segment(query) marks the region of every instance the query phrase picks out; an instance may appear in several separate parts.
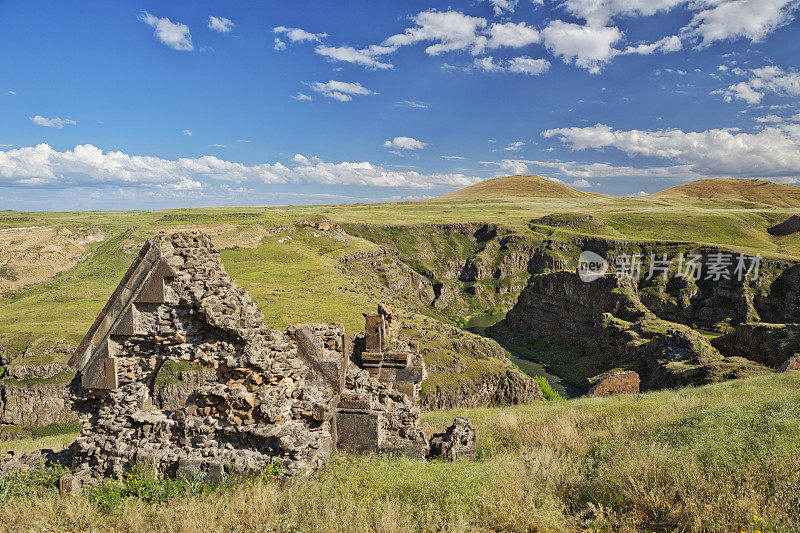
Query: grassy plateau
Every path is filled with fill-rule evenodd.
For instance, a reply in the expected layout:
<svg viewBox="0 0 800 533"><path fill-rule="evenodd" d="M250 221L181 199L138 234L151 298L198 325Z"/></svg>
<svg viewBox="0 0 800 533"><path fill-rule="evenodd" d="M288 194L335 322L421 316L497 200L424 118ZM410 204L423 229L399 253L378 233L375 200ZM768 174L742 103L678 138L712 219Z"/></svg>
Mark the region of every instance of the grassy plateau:
<svg viewBox="0 0 800 533"><path fill-rule="evenodd" d="M427 430L441 430L456 415L469 417L478 429L478 460L474 462L428 462L377 456L334 456L325 470L285 485L263 479L249 484L210 488L199 481L178 486L168 481L122 481L103 488L61 498L53 486L60 472L43 470L0 481L0 530L69 531L553 531L695 531L699 532L756 531L794 532L800 530L800 372L733 381L698 388L601 399L560 400L513 407L426 413L424 420Z"/></svg>
<svg viewBox="0 0 800 533"><path fill-rule="evenodd" d="M478 459L474 462L424 462L387 456L333 456L323 470L282 483L271 472L242 484L211 485L202 480L156 480L138 472L69 496L58 496L57 486L64 467L41 468L0 477L0 531L282 531L405 531L800 532L800 372L785 372L697 387L607 398L564 399L550 389L547 400L518 406L424 412L425 433L444 430L457 415L470 418L478 430ZM419 202L314 206L194 208L155 211L28 213L0 211L0 354L13 355L10 365L42 365L66 359L90 326L146 239L157 233L197 228L211 235L228 273L256 299L269 327L282 328L299 322L342 322L350 334L363 330L363 314L391 294L342 264L341 257L374 252L391 243L414 270L444 269L474 254L474 243L464 236L419 238L426 226L446 224L496 224L534 242L562 242L589 237L638 242L671 241L706 244L774 259L800 260L800 233L774 238L766 230L800 210L800 188L753 180L701 180L641 198L618 198L583 192L532 175L488 181L443 197ZM413 333L430 346L472 342L454 334L439 335L435 320L461 326L477 309L457 308L462 317L399 302ZM78 435L75 423L13 430L27 439L0 440L0 453L63 448ZM512 363L490 357L469 359L458 373L433 373L424 386L460 387L461 380L485 372L505 371ZM526 348L565 377L592 363L551 342ZM505 293L502 301L475 299L482 307L513 304L519 289ZM343 227L346 235L319 228L325 218ZM459 364L457 349L434 364ZM44 230L59 238L42 243ZM48 262L54 268L29 270ZM86 240L100 230L102 240ZM60 384L63 373L47 379ZM65 269L54 263L70 259Z"/></svg>

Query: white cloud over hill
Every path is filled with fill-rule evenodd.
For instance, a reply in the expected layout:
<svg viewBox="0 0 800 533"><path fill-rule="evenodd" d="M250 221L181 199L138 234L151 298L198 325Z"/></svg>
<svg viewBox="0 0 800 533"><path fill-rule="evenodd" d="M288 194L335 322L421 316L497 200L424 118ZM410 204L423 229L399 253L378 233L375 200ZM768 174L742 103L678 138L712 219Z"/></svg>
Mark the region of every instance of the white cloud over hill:
<svg viewBox="0 0 800 533"><path fill-rule="evenodd" d="M348 162L332 163L298 154L294 156L289 167L279 162L250 165L228 161L208 155L197 158L164 159L159 157L130 155L119 151L104 151L90 144L76 146L73 150L57 151L45 143L36 146L0 151L0 186L63 188L68 187L102 187L110 185L171 190L201 190L210 181L259 184L310 183L340 185L428 189L438 187L461 187L477 183L481 179L457 173L434 173L426 174L414 171L395 171L367 162Z"/></svg>
<svg viewBox="0 0 800 533"><path fill-rule="evenodd" d="M756 177L800 177L800 124L788 124L766 127L754 133L739 132L735 129L713 129L695 132L687 132L677 129L648 131L644 130L617 130L603 124L587 127L556 128L541 132L544 138L557 138L575 150L615 148L631 156L643 156L660 158L684 165L692 172L707 176Z"/></svg>

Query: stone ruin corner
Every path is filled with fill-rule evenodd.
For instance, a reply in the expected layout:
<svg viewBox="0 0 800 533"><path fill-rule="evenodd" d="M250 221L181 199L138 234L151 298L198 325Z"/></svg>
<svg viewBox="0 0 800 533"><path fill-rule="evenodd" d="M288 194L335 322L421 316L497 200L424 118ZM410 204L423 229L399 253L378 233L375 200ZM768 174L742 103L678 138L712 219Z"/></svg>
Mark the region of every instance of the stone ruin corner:
<svg viewBox="0 0 800 533"><path fill-rule="evenodd" d="M191 232L157 236L146 243L69 362L79 371L70 387L71 401L83 420L83 430L71 447L76 474L97 477L119 474L134 464L144 465L161 475L203 475L215 480L233 472L248 473L277 461L288 476L319 467L334 449L428 457L431 449L420 424L419 387L427 373L418 346L400 340L400 316L381 304L377 313L365 314L366 332L351 339L340 324L299 324L280 332L264 326L262 313L244 290L225 273L217 251L205 234ZM160 371L167 362L200 369L207 378L165 410L154 403L154 387ZM474 455L474 429L461 423L450 432L473 451L453 452L460 444L441 443L446 434L438 435L434 447L452 457Z"/></svg>

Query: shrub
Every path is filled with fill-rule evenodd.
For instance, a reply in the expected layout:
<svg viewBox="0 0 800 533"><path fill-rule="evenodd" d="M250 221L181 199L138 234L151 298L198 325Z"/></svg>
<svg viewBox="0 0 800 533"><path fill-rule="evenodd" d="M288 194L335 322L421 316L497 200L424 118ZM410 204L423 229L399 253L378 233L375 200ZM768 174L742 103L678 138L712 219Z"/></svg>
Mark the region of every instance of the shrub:
<svg viewBox="0 0 800 533"><path fill-rule="evenodd" d="M60 478L64 475L69 472L68 468L62 465L56 464L48 466L41 464L33 468L20 469L0 476L0 502L5 502L13 497L28 496L40 491L53 492L57 491Z"/></svg>
<svg viewBox="0 0 800 533"><path fill-rule="evenodd" d="M151 471L135 466L118 478L107 481L87 489L86 494L89 500L95 503L102 511L109 512L120 511L126 498L136 499L146 503L154 503L165 502L178 497L189 496L196 497L218 492L236 493L240 486L269 483L277 480L283 471L278 463L272 463L259 472L241 477L229 477L227 481L220 483L205 481L202 477L188 478L157 478Z"/></svg>
<svg viewBox="0 0 800 533"><path fill-rule="evenodd" d="M565 398L554 390L544 376L535 376L533 379L538 383L546 400L562 400Z"/></svg>
<svg viewBox="0 0 800 533"><path fill-rule="evenodd" d="M10 281L18 281L19 277L18 273L11 267L8 265L2 265L0 268L0 277Z"/></svg>

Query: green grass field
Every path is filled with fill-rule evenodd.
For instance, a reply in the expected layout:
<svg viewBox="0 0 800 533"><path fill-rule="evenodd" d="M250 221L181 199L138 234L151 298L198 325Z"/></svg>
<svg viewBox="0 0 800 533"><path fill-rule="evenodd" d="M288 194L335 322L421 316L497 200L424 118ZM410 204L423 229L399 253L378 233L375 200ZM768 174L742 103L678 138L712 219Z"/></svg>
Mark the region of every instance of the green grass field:
<svg viewBox="0 0 800 533"><path fill-rule="evenodd" d="M65 498L56 496L53 472L0 479L0 530L179 531L570 531L644 532L800 531L800 371L739 380L701 387L605 399L558 400L522 406L425 413L423 420L428 432L442 430L456 415L469 417L478 429L479 461L451 464L382 457L335 457L324 471L286 485L267 483L209 491L198 485L169 489L153 485L164 501L152 503L130 496L112 513L86 494ZM73 231L99 227L107 239L86 246L76 266L24 289L0 295L0 350L24 356L10 364L41 364L68 357L67 348L53 349L54 344L77 345L125 272L143 242L157 232L196 228L211 234L227 271L260 304L268 326L279 329L300 322L340 321L351 334L363 329L363 316L387 295L339 264L342 255L375 250L378 244L393 243L419 271L464 260L473 244L468 239L416 238L401 226L459 223L492 223L514 231L536 242L594 236L618 240L698 242L771 258L800 259L800 234L774 238L765 229L797 212L794 195L774 201L778 189L728 187L720 198L708 198L708 186L700 185L643 198L617 198L581 193L552 198L537 193L562 189L533 181L524 196L510 195L482 187L454 197L417 202L320 206L195 208L156 211L36 213L0 212L0 229L40 226ZM0 442L0 450L26 451L62 447L75 437L76 426L20 430L34 438ZM458 388L464 380L510 363L492 359L469 359L461 374L432 375L424 387ZM548 366L569 377L568 364L593 364L545 344L527 348L548 353ZM328 218L354 233L344 240L300 222ZM436 327L422 332L420 308L409 305L410 334L436 335ZM535 221L549 214L556 220L591 216L593 221L555 228ZM425 340L434 347L450 341L442 336ZM427 314L448 321L452 316L430 310ZM592 374L592 368L574 368L574 375ZM0 256L0 267L15 268ZM765 195L752 197L751 188Z"/></svg>
<svg viewBox="0 0 800 533"><path fill-rule="evenodd" d="M687 241L717 245L766 257L800 259L800 233L778 238L770 236L765 229L795 213L796 208L772 208L760 203L744 208L735 202L668 197L643 199L580 195L576 198L515 197L511 198L473 198L399 203L280 207L197 208L159 211L109 212L23 213L8 211L0 213L0 229L40 226L71 229L97 227L111 238L88 246L78 266L16 293L5 294L0 301L0 345L13 353L21 353L28 347L48 346L61 340L76 345L133 259L124 249L135 252L140 244L157 231L170 231L194 227L205 229L224 228L223 239L253 230L274 231L307 219L329 218L343 225L368 225L374 227L359 232L365 235L390 231L379 226L480 222L494 223L536 238L567 239L579 235L596 235L614 239ZM364 241L341 243L328 238L313 238L308 231L298 239L282 244L267 236L258 248L224 249L222 258L231 275L249 290L264 311L268 324L282 327L296 321L337 320L356 327L361 311L354 308L367 303L361 295L352 293L336 266L340 255L375 246ZM590 214L603 224L568 228L545 228L537 225L535 235L529 227L532 219L555 213ZM446 253L453 244L441 243L432 250L421 250L418 268L426 268L426 252ZM461 254L454 248L450 252L454 258Z"/></svg>
<svg viewBox="0 0 800 533"><path fill-rule="evenodd" d="M86 494L59 498L50 480L0 480L0 530L29 530L34 522L38 530L149 531L566 531L644 532L687 531L698 532L735 531L794 532L800 528L800 371L686 389L612 398L543 402L516 407L432 412L423 417L428 431L440 430L457 415L471 418L478 430L478 461L451 464L372 456L334 458L328 467L313 476L284 485L273 484L242 486L205 494L196 486L193 494L163 492L165 501L147 504L142 498L128 497L112 512Z"/></svg>

